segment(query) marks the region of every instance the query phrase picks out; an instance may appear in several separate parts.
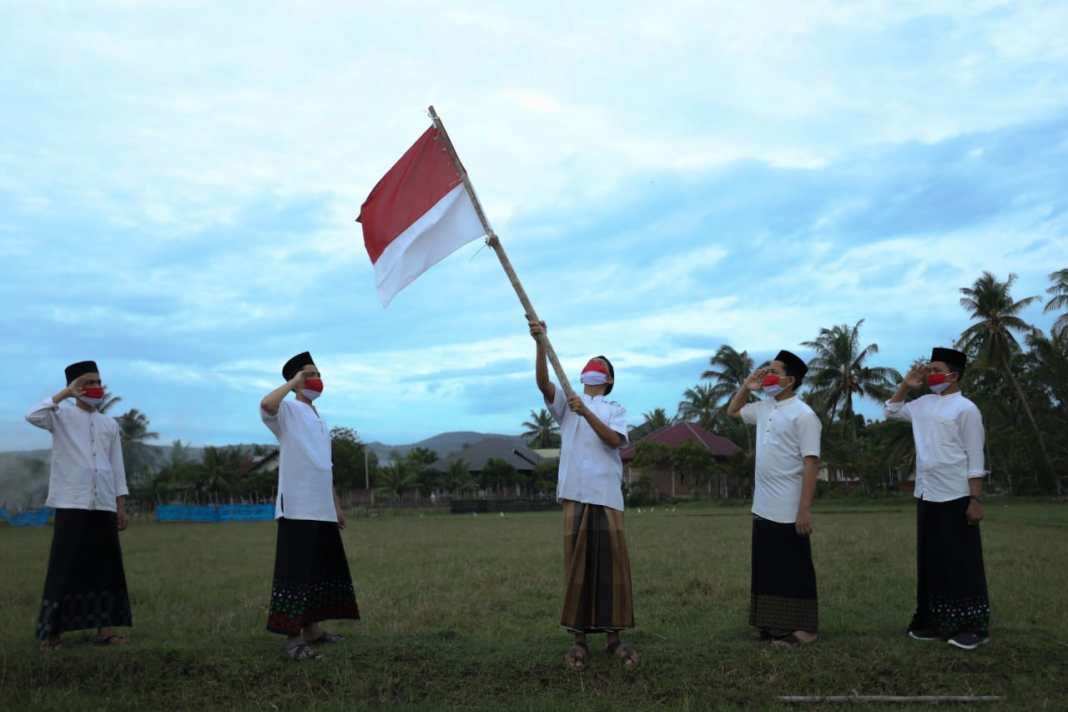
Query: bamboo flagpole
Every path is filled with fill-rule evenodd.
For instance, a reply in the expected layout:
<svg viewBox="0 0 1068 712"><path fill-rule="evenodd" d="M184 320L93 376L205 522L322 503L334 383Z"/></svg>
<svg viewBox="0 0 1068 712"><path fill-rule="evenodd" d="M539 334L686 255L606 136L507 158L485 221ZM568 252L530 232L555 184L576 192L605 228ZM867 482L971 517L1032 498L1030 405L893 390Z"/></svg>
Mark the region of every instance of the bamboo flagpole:
<svg viewBox="0 0 1068 712"><path fill-rule="evenodd" d="M486 242L495 252L528 318L536 322L540 320L498 237L491 227L464 167L439 116L432 105L428 107L428 113L444 144L454 164L486 234ZM552 346L547 334L543 333L540 339L550 363L566 396L570 398L574 393L569 380Z"/></svg>

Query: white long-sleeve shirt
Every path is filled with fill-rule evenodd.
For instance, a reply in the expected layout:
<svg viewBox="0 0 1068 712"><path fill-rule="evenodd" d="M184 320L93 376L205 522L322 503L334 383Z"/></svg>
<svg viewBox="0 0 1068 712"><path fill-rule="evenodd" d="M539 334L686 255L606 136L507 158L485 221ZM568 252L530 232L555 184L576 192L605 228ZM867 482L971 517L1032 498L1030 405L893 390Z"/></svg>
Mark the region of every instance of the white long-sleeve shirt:
<svg viewBox="0 0 1068 712"><path fill-rule="evenodd" d="M756 426L755 484L752 512L760 517L779 523L795 523L802 495L805 457L820 457L822 423L812 409L797 396L780 401L770 398L747 404L739 411L743 421Z"/></svg>
<svg viewBox="0 0 1068 712"><path fill-rule="evenodd" d="M128 494L119 427L114 419L95 410L86 411L76 406L58 406L49 397L35 407L25 416L29 422L52 433L53 438L48 496L46 506L59 509L73 509L117 511L116 498Z"/></svg>
<svg viewBox="0 0 1068 712"><path fill-rule="evenodd" d="M887 418L911 422L916 450L915 497L934 502L943 502L968 496L970 492L968 479L985 476L984 445L985 436L981 413L974 403L958 392L947 395L928 394L909 402L886 402L884 411Z"/></svg>
<svg viewBox="0 0 1068 712"><path fill-rule="evenodd" d="M261 419L277 438L280 444L277 499L275 514L276 518L337 522L337 512L333 496L331 437L329 428L310 405L293 399L286 399L281 402L277 413L273 416L261 408Z"/></svg>
<svg viewBox="0 0 1068 712"><path fill-rule="evenodd" d="M556 385L554 400L546 403L550 412L559 425L561 438L557 496L559 500L568 500L605 506L623 512L624 504L622 492L623 470L620 449L611 447L603 442L586 419L571 410L561 387ZM581 398L588 409L608 427L621 435L625 444L627 438L626 412L623 406L600 395L592 396L581 394Z"/></svg>

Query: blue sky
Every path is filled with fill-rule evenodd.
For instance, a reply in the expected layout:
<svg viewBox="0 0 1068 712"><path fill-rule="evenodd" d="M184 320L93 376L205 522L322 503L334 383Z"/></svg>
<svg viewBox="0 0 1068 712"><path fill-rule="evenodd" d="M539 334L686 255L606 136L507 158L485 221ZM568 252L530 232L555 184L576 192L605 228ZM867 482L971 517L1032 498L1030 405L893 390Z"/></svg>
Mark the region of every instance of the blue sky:
<svg viewBox="0 0 1068 712"><path fill-rule="evenodd" d="M901 368L936 344L950 344L968 323L957 293L985 270L1019 274L1017 297L1044 293L1048 272L1068 265L1068 12L1064 3L859 2L488 4L174 2L4 3L0 39L0 250L4 264L1 352L12 373L0 383L0 450L47 446L47 436L22 420L31 404L61 388L63 365L95 357L111 390L148 414L163 443L178 438L201 445L271 440L256 411L288 355L310 348L325 375L324 416L371 439L403 443L451 429L513 432L539 402L522 311L491 252L473 242L380 308L355 215L368 190L429 123L423 109L433 102L446 122L490 216L570 372L598 352L613 357L619 381L614 393L637 424L643 411L676 405L720 343L764 356L816 336L820 327L866 319L862 337L882 347L876 363ZM1053 319L1034 306L1024 316L1046 329Z"/></svg>

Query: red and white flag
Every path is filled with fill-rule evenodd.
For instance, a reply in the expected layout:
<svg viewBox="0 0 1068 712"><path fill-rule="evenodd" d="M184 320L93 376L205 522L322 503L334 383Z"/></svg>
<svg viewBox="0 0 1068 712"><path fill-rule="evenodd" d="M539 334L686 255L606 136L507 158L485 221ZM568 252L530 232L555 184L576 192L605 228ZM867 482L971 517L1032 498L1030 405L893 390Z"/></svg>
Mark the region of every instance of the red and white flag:
<svg viewBox="0 0 1068 712"><path fill-rule="evenodd" d="M447 140L433 125L420 137L374 187L362 206L358 220L362 225L365 245L374 268L377 291L383 306L387 306L395 295L425 271L465 244L484 236L486 232L446 145Z"/></svg>

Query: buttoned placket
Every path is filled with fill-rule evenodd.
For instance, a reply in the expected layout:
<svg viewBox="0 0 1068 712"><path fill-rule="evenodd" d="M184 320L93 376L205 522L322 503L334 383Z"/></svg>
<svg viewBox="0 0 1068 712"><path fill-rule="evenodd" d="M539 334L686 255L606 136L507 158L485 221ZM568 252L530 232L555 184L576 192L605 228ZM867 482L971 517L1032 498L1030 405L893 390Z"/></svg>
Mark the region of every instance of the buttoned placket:
<svg viewBox="0 0 1068 712"><path fill-rule="evenodd" d="M778 401L773 401L772 407L769 411L766 423L766 430L767 444L772 444L776 442L774 424L774 418L780 406Z"/></svg>
<svg viewBox="0 0 1068 712"><path fill-rule="evenodd" d="M97 491L96 493L98 475L95 432L95 419L92 417L92 413L86 413L89 420L89 429L91 456L91 469L92 473L91 482L91 496L90 509L95 511L97 500Z"/></svg>
<svg viewBox="0 0 1068 712"><path fill-rule="evenodd" d="M582 417L572 412L574 425L572 439L574 456L571 457L572 465L568 473L568 479L572 482L577 482L576 499L579 501L585 501L587 494L583 487L584 483L584 479L576 476L572 469L582 470L586 454L579 448Z"/></svg>

